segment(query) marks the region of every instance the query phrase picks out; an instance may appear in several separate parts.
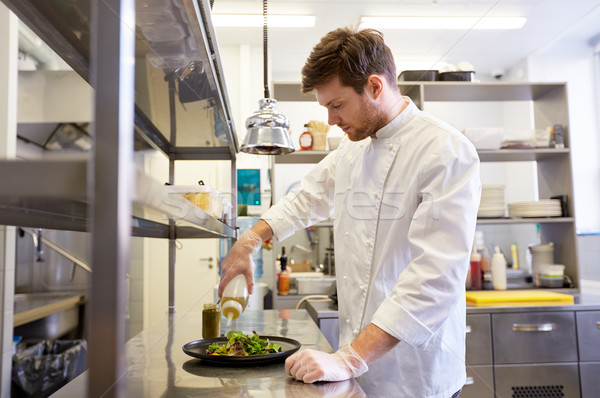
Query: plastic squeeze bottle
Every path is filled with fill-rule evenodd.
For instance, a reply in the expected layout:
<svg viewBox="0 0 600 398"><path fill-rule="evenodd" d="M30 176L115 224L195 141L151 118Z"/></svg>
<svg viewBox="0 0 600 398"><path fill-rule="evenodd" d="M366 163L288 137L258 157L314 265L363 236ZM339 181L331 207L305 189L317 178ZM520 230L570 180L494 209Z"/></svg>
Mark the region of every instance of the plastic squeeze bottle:
<svg viewBox="0 0 600 398"><path fill-rule="evenodd" d="M507 290L506 262L504 255L500 251L500 249L497 245L495 248L495 252L492 258L492 281L494 290Z"/></svg>
<svg viewBox="0 0 600 398"><path fill-rule="evenodd" d="M481 259L481 255L474 249L470 257L471 289L474 290L482 290L482 278Z"/></svg>
<svg viewBox="0 0 600 398"><path fill-rule="evenodd" d="M289 274L286 268L287 266L287 257L285 253L285 247L282 247L282 253L280 259L281 272L278 275L278 291L279 295L289 295Z"/></svg>
<svg viewBox="0 0 600 398"><path fill-rule="evenodd" d="M233 319L237 319L244 311L248 303L249 298L248 289L245 276L240 274L233 278L225 288L223 292L221 306L221 312L227 319L227 325L228 327Z"/></svg>

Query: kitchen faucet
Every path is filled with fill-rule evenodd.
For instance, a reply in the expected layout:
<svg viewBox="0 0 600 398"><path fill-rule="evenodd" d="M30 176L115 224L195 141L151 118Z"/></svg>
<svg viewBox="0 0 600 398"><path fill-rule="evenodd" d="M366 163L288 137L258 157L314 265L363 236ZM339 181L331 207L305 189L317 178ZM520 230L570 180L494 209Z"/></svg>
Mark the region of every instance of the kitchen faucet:
<svg viewBox="0 0 600 398"><path fill-rule="evenodd" d="M42 240L42 230L43 229L39 228L35 230L35 232L31 234L32 236L35 249L35 256L36 262L40 262L44 261L42 255L43 257Z"/></svg>

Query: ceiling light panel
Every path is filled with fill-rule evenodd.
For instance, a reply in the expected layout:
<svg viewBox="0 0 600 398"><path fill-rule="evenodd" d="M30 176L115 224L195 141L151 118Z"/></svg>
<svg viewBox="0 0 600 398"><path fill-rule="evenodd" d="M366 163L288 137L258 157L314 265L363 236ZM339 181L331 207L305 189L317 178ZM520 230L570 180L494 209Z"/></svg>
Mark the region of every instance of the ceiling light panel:
<svg viewBox="0 0 600 398"><path fill-rule="evenodd" d="M213 14L212 19L213 25L217 27L263 27L263 16L259 14ZM267 15L269 29L272 27L279 28L293 28L314 27L316 19L314 15Z"/></svg>
<svg viewBox="0 0 600 398"><path fill-rule="evenodd" d="M520 29L526 24L526 17L456 17L458 16L446 17L404 16L392 17L367 16L361 18L361 28L417 30L427 29L434 30L460 30L483 29L495 30L510 29Z"/></svg>

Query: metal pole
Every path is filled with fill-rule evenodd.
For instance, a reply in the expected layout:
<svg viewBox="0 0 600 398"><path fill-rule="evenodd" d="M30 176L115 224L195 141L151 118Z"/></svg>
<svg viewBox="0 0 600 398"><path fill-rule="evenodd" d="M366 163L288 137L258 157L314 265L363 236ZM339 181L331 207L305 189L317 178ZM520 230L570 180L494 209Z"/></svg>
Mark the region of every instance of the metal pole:
<svg viewBox="0 0 600 398"><path fill-rule="evenodd" d="M169 232L168 255L168 311L170 315L176 313L175 300L175 278L176 256L176 229L174 220L169 220ZM177 135L176 104L175 100L176 88L175 81L176 75L172 74L168 81L169 97L170 134L170 138L171 148L175 148L177 143L176 139ZM175 185L175 153L169 153L169 185Z"/></svg>
<svg viewBox="0 0 600 398"><path fill-rule="evenodd" d="M88 194L92 223L92 266L94 270L91 287L89 342L89 397L124 397L126 383L115 384L126 372L125 342L126 330L125 308L126 304L126 272L128 267L131 230L131 189L133 181L134 84L135 42L135 0L103 0L91 2L91 48L90 57L91 83L95 90L95 105L94 119L95 141L93 157L90 163L88 179Z"/></svg>

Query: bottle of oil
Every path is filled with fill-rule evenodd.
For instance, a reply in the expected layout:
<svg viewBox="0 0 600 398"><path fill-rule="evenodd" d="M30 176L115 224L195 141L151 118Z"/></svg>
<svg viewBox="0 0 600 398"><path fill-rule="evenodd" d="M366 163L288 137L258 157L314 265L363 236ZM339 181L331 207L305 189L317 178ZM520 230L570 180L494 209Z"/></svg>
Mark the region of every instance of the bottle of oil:
<svg viewBox="0 0 600 398"><path fill-rule="evenodd" d="M243 313L248 303L249 295L245 276L240 274L231 280L224 290L221 301L221 312L228 320L227 326L230 326L231 320L236 319Z"/></svg>

